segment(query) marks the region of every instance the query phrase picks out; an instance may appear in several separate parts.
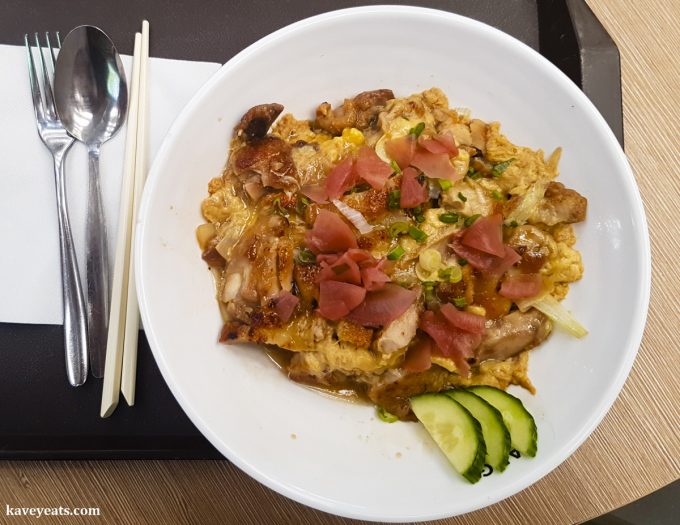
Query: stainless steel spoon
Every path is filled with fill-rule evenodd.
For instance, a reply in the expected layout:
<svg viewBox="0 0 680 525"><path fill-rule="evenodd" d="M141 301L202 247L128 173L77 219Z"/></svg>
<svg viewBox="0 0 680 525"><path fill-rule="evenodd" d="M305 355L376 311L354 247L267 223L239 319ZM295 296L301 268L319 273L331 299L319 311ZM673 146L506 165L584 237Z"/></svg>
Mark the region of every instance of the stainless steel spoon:
<svg viewBox="0 0 680 525"><path fill-rule="evenodd" d="M128 104L128 91L123 66L114 44L104 32L94 26L79 26L71 31L63 41L57 60L54 83L54 91L56 108L63 125L70 134L87 145L89 161L88 207L86 229L86 255L88 340L90 367L95 377L103 377L104 369L109 311L109 264L106 228L100 188L99 166L100 146L115 134L124 122Z"/></svg>

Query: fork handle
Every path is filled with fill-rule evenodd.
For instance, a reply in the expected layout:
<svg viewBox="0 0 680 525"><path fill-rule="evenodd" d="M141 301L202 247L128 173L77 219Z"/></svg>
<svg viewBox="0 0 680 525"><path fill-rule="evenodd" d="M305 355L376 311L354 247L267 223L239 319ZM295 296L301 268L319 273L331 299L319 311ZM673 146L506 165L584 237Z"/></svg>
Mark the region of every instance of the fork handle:
<svg viewBox="0 0 680 525"><path fill-rule="evenodd" d="M67 376L69 383L73 386L80 386L86 381L88 371L87 348L87 331L85 307L69 218L66 197L64 170L64 155L59 155L54 157L54 166L56 183L61 265L62 273L62 294L64 321L64 341Z"/></svg>
<svg viewBox="0 0 680 525"><path fill-rule="evenodd" d="M86 228L86 263L87 285L88 338L90 365L94 377L103 377L104 373L108 330L109 310L109 263L107 238L105 218L100 187L99 166L99 144L88 146L89 166L88 205Z"/></svg>

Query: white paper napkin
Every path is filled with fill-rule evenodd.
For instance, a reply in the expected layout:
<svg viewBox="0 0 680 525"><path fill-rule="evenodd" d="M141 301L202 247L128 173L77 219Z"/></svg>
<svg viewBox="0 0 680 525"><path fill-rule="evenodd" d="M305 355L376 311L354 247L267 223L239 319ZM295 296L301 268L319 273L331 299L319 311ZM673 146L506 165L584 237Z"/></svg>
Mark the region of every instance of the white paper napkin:
<svg viewBox="0 0 680 525"><path fill-rule="evenodd" d="M51 156L37 134L30 94L24 47L0 45L0 183L0 322L54 324L62 324L61 281L55 187ZM219 69L220 64L151 58L149 68L149 159L153 159L168 129L181 110L202 85ZM67 198L81 277L85 288L84 242L88 176L86 148L77 142L71 149L66 160ZM114 138L102 146L100 172L107 227L112 272L126 130L124 126ZM128 81L131 69L131 57L122 56Z"/></svg>

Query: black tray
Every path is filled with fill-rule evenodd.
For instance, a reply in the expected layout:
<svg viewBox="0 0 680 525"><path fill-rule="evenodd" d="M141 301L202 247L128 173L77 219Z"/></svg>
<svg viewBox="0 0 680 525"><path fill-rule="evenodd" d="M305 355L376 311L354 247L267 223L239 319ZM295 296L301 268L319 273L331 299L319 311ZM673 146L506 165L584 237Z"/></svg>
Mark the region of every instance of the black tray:
<svg viewBox="0 0 680 525"><path fill-rule="evenodd" d="M107 419L98 418L102 381L90 378L84 386L76 389L68 386L65 377L61 326L0 324L0 458L28 459L147 458L217 458L221 456L199 433L177 404L160 374L143 333L140 332L137 399L134 408L127 407L123 400L113 416ZM30 11L22 1L12 0L0 8L0 42L20 45L25 28L35 31L60 30L63 34L80 23L98 25L108 32L123 53L131 53L132 36L143 18L149 19L152 27L151 55L170 58L224 62L252 42L276 29L302 18L330 10L378 2L323 0L311 2L305 0L236 1L136 2L132 0L99 4L91 1L72 2L67 11L51 0L33 3ZM518 38L548 58L581 87L602 113L621 143L623 139L619 55L614 43L582 0L469 0L392 2L447 10L486 22Z"/></svg>

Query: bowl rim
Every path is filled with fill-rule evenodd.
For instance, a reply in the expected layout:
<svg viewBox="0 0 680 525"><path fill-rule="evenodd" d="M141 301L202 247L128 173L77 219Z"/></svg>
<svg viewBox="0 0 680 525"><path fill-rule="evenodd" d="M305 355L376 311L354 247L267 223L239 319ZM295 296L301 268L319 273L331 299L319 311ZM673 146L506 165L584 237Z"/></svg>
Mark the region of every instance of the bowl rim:
<svg viewBox="0 0 680 525"><path fill-rule="evenodd" d="M617 398L629 374L640 346L647 318L651 286L651 254L647 222L641 197L635 178L624 152L607 123L591 101L563 72L534 49L503 31L475 19L436 9L411 6L375 5L335 10L309 17L286 26L264 37L242 50L223 65L196 93L174 121L166 135L149 171L135 226L134 267L141 317L149 344L159 368L171 391L186 414L201 432L224 456L241 470L269 488L293 500L313 508L348 518L392 522L435 520L471 512L488 506L511 496L533 484L563 463L590 435L606 415ZM312 496L308 492L281 482L245 461L213 432L210 426L194 408L177 385L168 379L172 376L170 368L164 357L148 311L143 280L145 225L144 219L151 204L154 188L162 175L159 166L170 150L174 138L209 91L229 72L259 50L308 26L343 18L387 13L447 19L454 24L465 24L521 51L533 61L540 63L546 74L555 77L583 106L596 125L604 130L609 146L616 151L620 164L616 170L622 172L622 181L634 207L632 214L639 223L639 242L636 248L642 250L639 283L640 299L635 306L627 347L615 378L601 395L599 403L591 409L591 415L577 434L523 475L515 479L501 490L471 503L463 504L453 511L409 516L396 516L378 512L360 512L351 507L342 508L333 502Z"/></svg>

